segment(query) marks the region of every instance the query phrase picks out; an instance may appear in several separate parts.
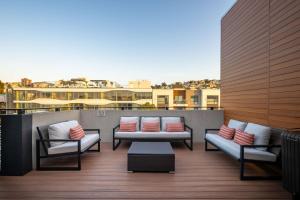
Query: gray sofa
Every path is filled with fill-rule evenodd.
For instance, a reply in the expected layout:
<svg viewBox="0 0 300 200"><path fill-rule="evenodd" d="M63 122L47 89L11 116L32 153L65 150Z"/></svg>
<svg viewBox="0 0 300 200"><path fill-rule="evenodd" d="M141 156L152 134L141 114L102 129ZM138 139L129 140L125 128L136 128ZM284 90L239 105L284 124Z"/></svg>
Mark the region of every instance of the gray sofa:
<svg viewBox="0 0 300 200"><path fill-rule="evenodd" d="M120 145L121 141L150 141L167 141L171 142L176 141L183 141L186 146L191 150L193 150L193 129L186 125L183 117L170 116L166 117L155 116L153 117L146 116L141 117L125 116L120 118L120 122L124 121L125 122L127 121L136 122L136 132L123 132L119 131L120 124L113 128L113 151ZM143 132L142 130L143 122L156 121L160 123L160 132ZM184 132L166 132L166 124L175 122L180 122L184 123ZM188 145L187 141L190 141Z"/></svg>
<svg viewBox="0 0 300 200"><path fill-rule="evenodd" d="M244 176L244 166L246 162L255 162L270 163L277 164L280 160L280 156L281 146L280 135L283 130L277 129L273 129L269 127L257 124L251 123L243 122L236 120L231 119L229 122L228 127L241 130L250 133L255 134L255 140L253 145L240 145L231 140L226 139L217 134L218 129L205 129L205 151L216 151L220 150L224 152L240 162L240 180L253 179L277 179L281 177L276 175L268 176ZM208 144L214 146L214 148L209 148Z"/></svg>

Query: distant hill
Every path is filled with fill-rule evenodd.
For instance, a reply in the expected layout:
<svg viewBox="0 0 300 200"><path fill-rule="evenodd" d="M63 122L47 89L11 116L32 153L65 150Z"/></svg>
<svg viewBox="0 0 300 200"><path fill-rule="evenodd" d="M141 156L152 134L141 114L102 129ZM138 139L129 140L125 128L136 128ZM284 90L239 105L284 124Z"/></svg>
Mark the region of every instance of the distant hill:
<svg viewBox="0 0 300 200"><path fill-rule="evenodd" d="M214 80L216 79L208 80L210 79L205 79L203 80L193 80L182 82L177 82L169 84L168 84L164 82L158 85L158 84L152 86L153 89L172 89L176 88L195 89L219 89L220 87L220 80Z"/></svg>

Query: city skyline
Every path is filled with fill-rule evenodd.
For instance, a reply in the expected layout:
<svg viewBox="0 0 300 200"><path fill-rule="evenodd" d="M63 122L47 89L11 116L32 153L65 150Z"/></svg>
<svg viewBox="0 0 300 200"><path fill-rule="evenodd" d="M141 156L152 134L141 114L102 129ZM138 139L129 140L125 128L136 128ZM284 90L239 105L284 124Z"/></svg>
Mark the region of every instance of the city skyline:
<svg viewBox="0 0 300 200"><path fill-rule="evenodd" d="M51 81L76 77L88 77L92 79L103 79L114 80L123 85L129 80L146 79L155 84L166 82L206 79L219 79L220 69L220 19L225 14L235 1L231 0L225 1L168 1L89 1L88 3L80 1L16 1L0 1L0 22L3 26L0 35L0 65L1 70L0 79L5 82L19 81L22 77L28 77L36 81Z"/></svg>

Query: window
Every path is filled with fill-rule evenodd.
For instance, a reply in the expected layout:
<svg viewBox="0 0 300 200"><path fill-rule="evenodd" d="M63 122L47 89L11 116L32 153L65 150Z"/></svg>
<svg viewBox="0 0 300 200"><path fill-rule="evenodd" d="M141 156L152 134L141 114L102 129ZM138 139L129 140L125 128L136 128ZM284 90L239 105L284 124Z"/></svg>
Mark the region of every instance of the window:
<svg viewBox="0 0 300 200"><path fill-rule="evenodd" d="M207 95L207 107L217 107L219 102L219 96L217 95Z"/></svg>
<svg viewBox="0 0 300 200"><path fill-rule="evenodd" d="M157 98L157 106L160 107L165 107L169 105L169 97L164 95L158 95Z"/></svg>
<svg viewBox="0 0 300 200"><path fill-rule="evenodd" d="M198 95L195 95L191 96L191 102L194 104L200 104L199 100L199 96Z"/></svg>

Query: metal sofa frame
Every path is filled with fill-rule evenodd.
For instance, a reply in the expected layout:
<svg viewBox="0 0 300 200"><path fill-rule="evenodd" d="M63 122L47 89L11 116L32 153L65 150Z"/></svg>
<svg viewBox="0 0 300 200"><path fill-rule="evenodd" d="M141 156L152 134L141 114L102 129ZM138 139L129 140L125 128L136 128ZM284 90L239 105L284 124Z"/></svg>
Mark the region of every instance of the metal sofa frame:
<svg viewBox="0 0 300 200"><path fill-rule="evenodd" d="M255 148L259 147L276 148L281 148L281 145L271 145L273 144L267 145L240 145L240 158L236 158L223 148L206 139L206 134L210 131L218 131L221 129L205 129L205 151L222 151L236 160L240 162L240 180L277 180L281 179L281 175L276 175L256 176L246 176L245 173L245 163L258 163L275 164L273 165L278 164L279 160L280 159L278 159L274 162L268 161L263 161L250 159L246 159L244 153L245 148ZM208 144L210 144L216 148L208 148ZM280 156L277 157L279 158Z"/></svg>
<svg viewBox="0 0 300 200"><path fill-rule="evenodd" d="M188 138L151 138L119 138L115 136L115 134L120 127L120 124L119 124L113 128L113 142L112 146L113 150L116 150L118 148L121 143L121 141L128 141L132 142L139 141L144 141L151 142L149 141L158 142L166 141L169 142L176 142L183 141L186 147L187 146L192 152L193 148L193 129L187 125L185 124L184 117L180 117L184 125L184 129L185 131L189 131L191 135L190 138L186 139ZM159 117L160 121L160 127L162 127L162 122L161 118L164 117L171 117L169 116L140 116L139 119L139 130L141 127L141 117ZM191 141L188 144L187 140ZM175 116L170 116L173 117ZM117 143L116 141L117 139Z"/></svg>
<svg viewBox="0 0 300 200"><path fill-rule="evenodd" d="M43 137L42 131L40 127L37 127L37 131L40 138L36 140L36 170L45 171L60 171L77 170L81 170L81 154L85 153L86 152L100 152L100 144L101 140L100 135L100 129L84 129L84 131L93 131L98 133L99 135L99 139L83 151L81 151L81 140L75 140L69 139L65 140L57 139L47 139ZM41 166L41 159L59 157L74 156L72 155L76 155L77 159L77 166L73 167L59 167ZM77 142L77 151L73 152L64 153L56 154L48 154L48 147L50 147L50 142ZM40 146L41 144L45 155L41 155L41 151ZM93 150L90 148L97 144L97 149Z"/></svg>

